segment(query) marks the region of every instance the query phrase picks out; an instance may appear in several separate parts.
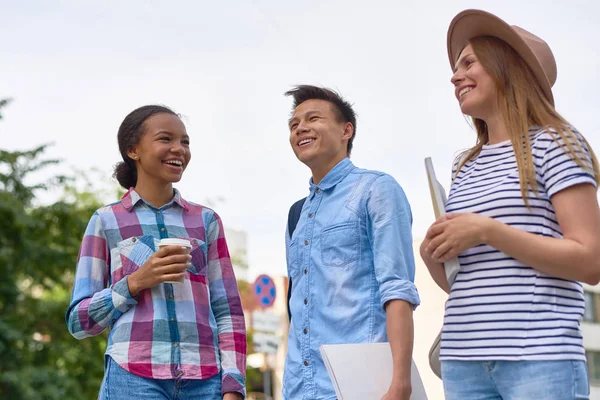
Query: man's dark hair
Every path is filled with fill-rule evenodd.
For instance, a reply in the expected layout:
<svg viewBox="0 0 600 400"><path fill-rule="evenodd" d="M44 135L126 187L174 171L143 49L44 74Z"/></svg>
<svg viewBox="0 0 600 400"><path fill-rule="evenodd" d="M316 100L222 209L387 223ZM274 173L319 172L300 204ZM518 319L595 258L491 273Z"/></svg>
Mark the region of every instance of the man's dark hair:
<svg viewBox="0 0 600 400"><path fill-rule="evenodd" d="M353 136L348 140L347 147L347 154L350 155L353 145L353 141L356 134L356 115L350 103L345 100L336 92L330 89L308 85L300 85L284 93L287 96L292 96L294 100L292 108L294 109L307 100L324 100L329 102L332 104L332 108L339 122L350 122L353 127Z"/></svg>

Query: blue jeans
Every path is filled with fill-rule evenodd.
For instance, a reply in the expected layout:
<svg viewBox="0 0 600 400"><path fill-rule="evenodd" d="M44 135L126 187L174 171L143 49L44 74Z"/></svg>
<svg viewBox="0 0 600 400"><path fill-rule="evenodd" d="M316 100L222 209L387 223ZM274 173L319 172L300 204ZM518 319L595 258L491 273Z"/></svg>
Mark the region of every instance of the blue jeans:
<svg viewBox="0 0 600 400"><path fill-rule="evenodd" d="M562 400L589 399L589 385L586 364L582 361L442 361L442 377L446 400Z"/></svg>
<svg viewBox="0 0 600 400"><path fill-rule="evenodd" d="M111 358L107 356L104 378L101 387L98 400L129 400L133 399L156 400L181 400L194 399L205 400L222 399L221 388L221 375L220 373L211 378L198 380L164 380L144 378L133 374L123 369Z"/></svg>

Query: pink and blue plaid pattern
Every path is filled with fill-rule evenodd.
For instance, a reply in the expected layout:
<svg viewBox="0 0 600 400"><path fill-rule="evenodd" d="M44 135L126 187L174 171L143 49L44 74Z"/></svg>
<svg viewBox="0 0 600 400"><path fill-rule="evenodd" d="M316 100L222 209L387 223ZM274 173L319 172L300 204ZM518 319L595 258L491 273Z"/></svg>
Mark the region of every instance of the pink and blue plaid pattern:
<svg viewBox="0 0 600 400"><path fill-rule="evenodd" d="M220 218L213 210L184 200L177 190L172 202L158 209L144 202L134 189L130 189L119 202L101 208L91 218L82 241L70 306L67 312L67 324L72 335L78 339L100 334L107 327L111 327L106 354L113 358L122 368L136 375L156 379L203 379L211 377L222 371L222 391L245 393L246 334L241 302ZM162 284L142 291L133 299L128 290L127 277L141 266L156 251L159 240L168 237L189 239L192 243L192 265L188 270L184 284Z"/></svg>

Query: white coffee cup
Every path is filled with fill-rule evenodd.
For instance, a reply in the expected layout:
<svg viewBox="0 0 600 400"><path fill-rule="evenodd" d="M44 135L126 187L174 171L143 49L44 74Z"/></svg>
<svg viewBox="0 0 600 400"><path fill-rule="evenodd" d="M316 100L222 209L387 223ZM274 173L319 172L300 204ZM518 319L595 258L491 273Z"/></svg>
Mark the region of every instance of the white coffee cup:
<svg viewBox="0 0 600 400"><path fill-rule="evenodd" d="M184 247L188 250L188 254L192 247L192 246L189 240L176 238L162 238L159 243L159 248L166 246L177 246ZM184 276L181 280L175 281L165 281L165 283L178 284L182 283L186 280Z"/></svg>

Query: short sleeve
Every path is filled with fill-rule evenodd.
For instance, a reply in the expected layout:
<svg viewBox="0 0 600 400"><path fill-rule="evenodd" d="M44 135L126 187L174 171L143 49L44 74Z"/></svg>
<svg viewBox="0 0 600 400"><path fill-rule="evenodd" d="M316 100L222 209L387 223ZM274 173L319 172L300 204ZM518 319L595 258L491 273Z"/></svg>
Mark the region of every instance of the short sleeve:
<svg viewBox="0 0 600 400"><path fill-rule="evenodd" d="M573 157L566 142L555 133L548 132L541 135L536 142L534 151L541 151L541 164L538 170L540 177L549 197L565 189L578 184L590 184L597 188L596 180L593 171L592 155L583 138L577 131L573 137L568 138L575 155L580 159L580 166Z"/></svg>

